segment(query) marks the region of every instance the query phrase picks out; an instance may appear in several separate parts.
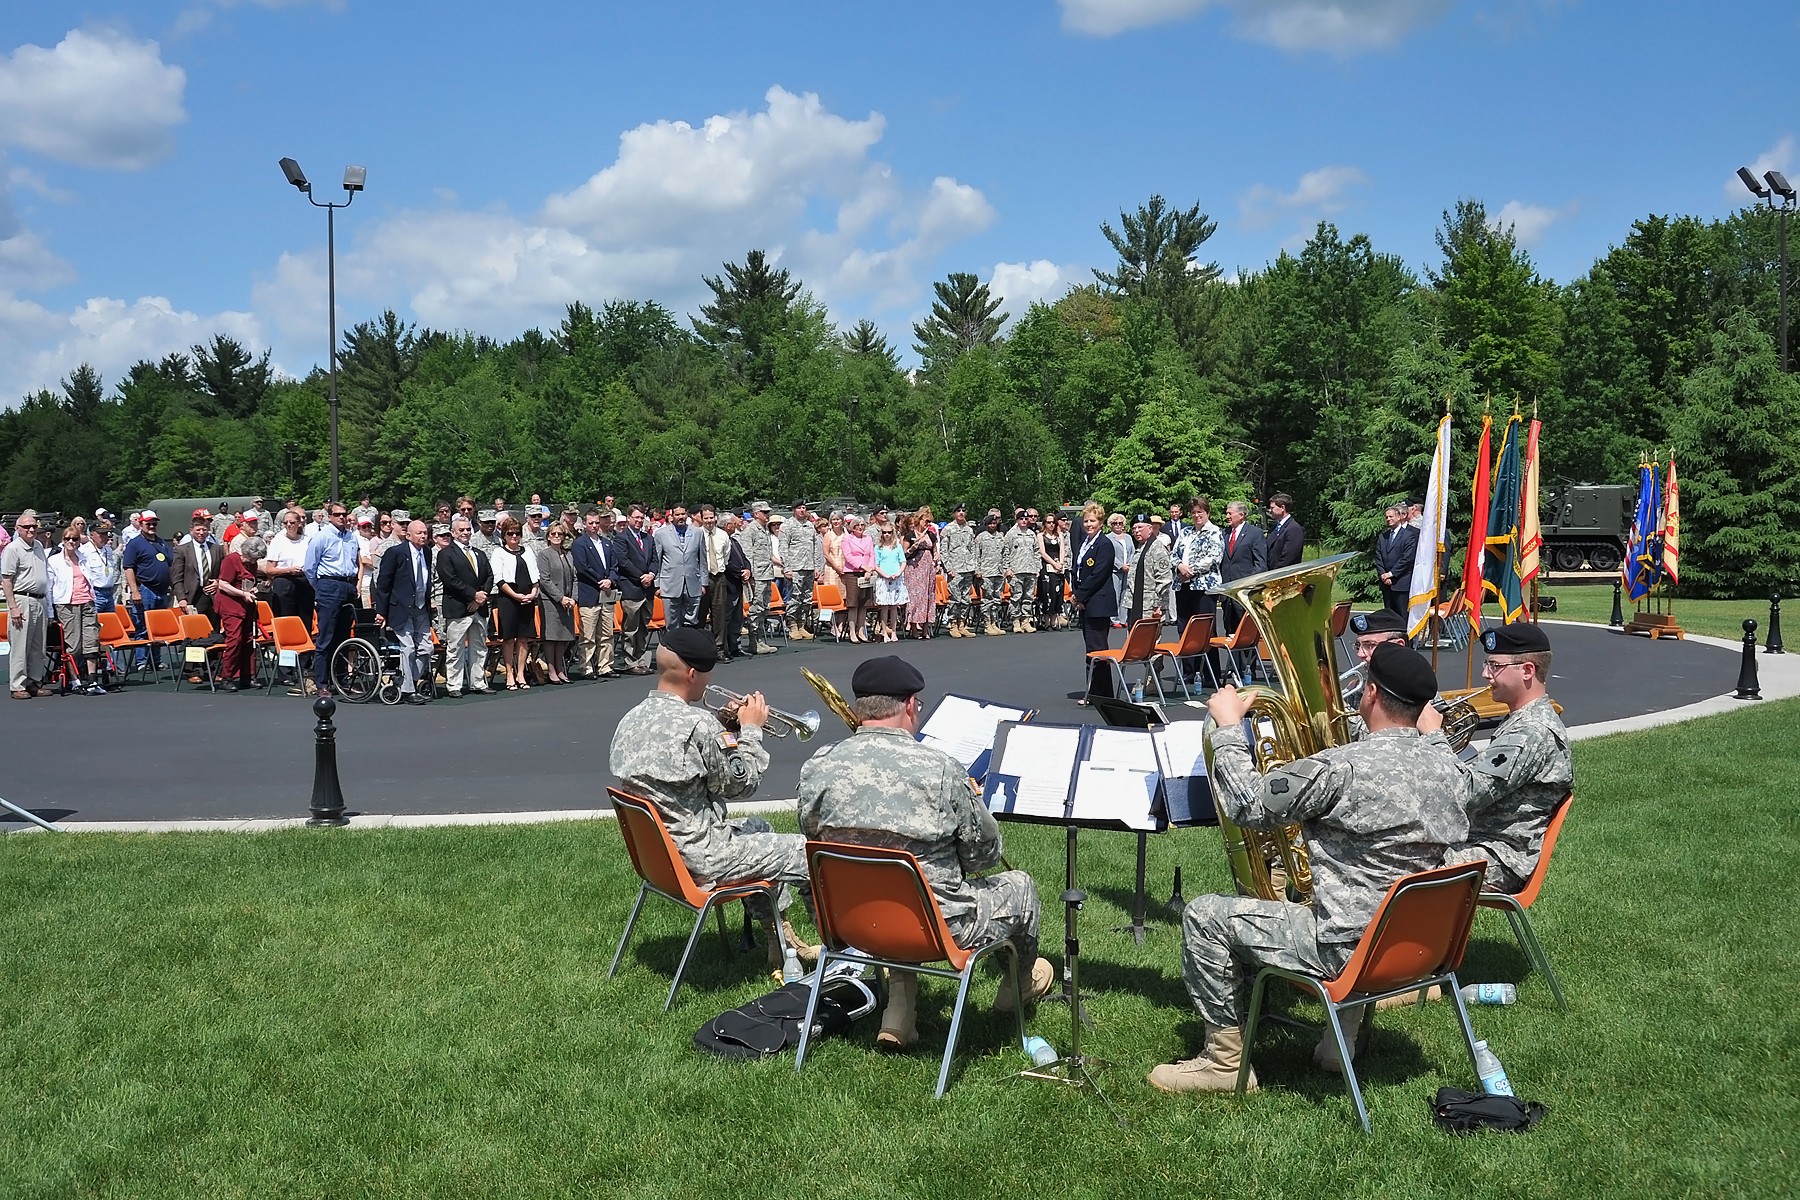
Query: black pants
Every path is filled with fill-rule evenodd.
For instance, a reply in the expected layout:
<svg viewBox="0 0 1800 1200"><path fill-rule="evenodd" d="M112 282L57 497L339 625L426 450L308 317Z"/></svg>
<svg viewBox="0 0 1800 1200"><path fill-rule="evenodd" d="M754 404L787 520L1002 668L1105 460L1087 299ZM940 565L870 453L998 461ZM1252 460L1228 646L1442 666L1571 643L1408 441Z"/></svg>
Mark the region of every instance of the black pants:
<svg viewBox="0 0 1800 1200"><path fill-rule="evenodd" d="M1084 611L1081 620L1085 653L1107 649L1111 627L1111 617L1090 617ZM1109 697L1116 696L1111 665L1103 661L1092 661L1090 665L1088 694Z"/></svg>
<svg viewBox="0 0 1800 1200"><path fill-rule="evenodd" d="M697 624L712 633L717 648L723 658L737 654L737 646L728 640L726 631L729 605L727 600L728 578L724 571L709 577L706 588L702 595Z"/></svg>
<svg viewBox="0 0 1800 1200"><path fill-rule="evenodd" d="M1197 616L1201 617L1209 639L1216 631L1216 609L1218 598L1210 593L1179 589L1175 593L1176 627L1184 633L1190 619ZM1209 648L1204 655L1181 659L1180 669L1184 676L1192 677L1198 670L1203 657L1214 683L1220 678L1216 653Z"/></svg>

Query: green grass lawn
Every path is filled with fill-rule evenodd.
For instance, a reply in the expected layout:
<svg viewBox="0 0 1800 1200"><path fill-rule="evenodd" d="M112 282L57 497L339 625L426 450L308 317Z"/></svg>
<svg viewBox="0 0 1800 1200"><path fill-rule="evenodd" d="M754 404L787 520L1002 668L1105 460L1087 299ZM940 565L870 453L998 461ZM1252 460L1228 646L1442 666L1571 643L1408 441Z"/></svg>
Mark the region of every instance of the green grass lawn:
<svg viewBox="0 0 1800 1200"><path fill-rule="evenodd" d="M1718 600L1678 599L1673 602L1673 611L1681 627L1688 632L1736 640L1743 638L1742 622L1749 617L1757 622L1757 640L1759 645L1765 642L1769 605L1767 600ZM1563 586L1544 589L1542 595L1556 597L1557 611L1544 614L1546 618L1607 624L1612 610L1612 588L1608 586ZM1630 620L1634 606L1627 600L1621 603L1625 621ZM1791 614L1796 605L1791 601L1785 605L1791 612L1783 626L1797 618Z"/></svg>
<svg viewBox="0 0 1800 1200"><path fill-rule="evenodd" d="M1362 1061L1375 1136L1361 1134L1340 1081L1312 1070L1309 1039L1273 1027L1253 1051L1265 1091L1244 1101L1163 1097L1142 1080L1153 1063L1190 1053L1198 1028L1180 982L1177 929L1161 911L1143 947L1115 931L1130 900L1133 840L1122 833L1082 835L1084 972L1093 1022L1085 1048L1115 1064L1104 1080L1129 1127L1084 1094L1008 1077L1025 1064L1005 1018L981 1011L965 1031L966 1052L945 1101L930 1098L951 991L925 981L920 1053L891 1059L872 1053L873 1020L808 1059L737 1065L700 1056L688 1040L702 1020L767 989L760 953L727 960L709 935L672 1014L660 1007L685 923L668 905L651 908L616 980L603 975L636 885L611 823L250 835L29 835L0 838L0 899L10 919L1 952L0 1196L928 1196L1789 1196L1800 1188L1800 1022L1793 1017L1800 917L1778 885L1798 865L1791 776L1800 702L1779 702L1669 729L1579 744L1577 801L1535 920L1573 1004L1560 1015L1495 913L1481 916L1464 977L1522 981L1517 1006L1471 1010L1522 1095L1548 1104L1549 1118L1532 1134L1452 1139L1430 1126L1426 1104L1439 1085L1474 1086L1449 1007L1382 1012ZM1152 898L1165 900L1178 862L1190 894L1226 885L1217 833L1194 829L1151 839ZM1010 825L1008 854L1053 898L1062 881L1061 831ZM1066 1048L1068 1013L1046 1005L1030 1027ZM1050 909L1044 945L1060 955L1060 909Z"/></svg>

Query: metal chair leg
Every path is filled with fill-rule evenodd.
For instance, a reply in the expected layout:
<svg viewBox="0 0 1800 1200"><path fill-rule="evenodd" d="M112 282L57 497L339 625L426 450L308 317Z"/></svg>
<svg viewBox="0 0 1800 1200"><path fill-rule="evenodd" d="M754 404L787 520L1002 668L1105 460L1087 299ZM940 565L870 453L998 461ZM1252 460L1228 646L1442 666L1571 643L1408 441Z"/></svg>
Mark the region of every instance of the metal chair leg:
<svg viewBox="0 0 1800 1200"><path fill-rule="evenodd" d="M1475 1044L1475 1039L1465 1003L1460 992L1460 984L1453 972L1449 977L1445 987L1455 1007L1474 1075L1479 1079L1480 1071Z"/></svg>
<svg viewBox="0 0 1800 1200"><path fill-rule="evenodd" d="M800 1071L804 1063L808 1049L817 1007L828 968L834 957L833 953L828 949L822 952L816 970L812 973L808 1002L801 1028L801 1039L797 1048L796 1065L796 1074Z"/></svg>
<svg viewBox="0 0 1800 1200"><path fill-rule="evenodd" d="M648 888L642 885L626 924L607 975L610 978L614 976L624 949L642 909Z"/></svg>
<svg viewBox="0 0 1800 1200"><path fill-rule="evenodd" d="M934 1098L941 1099L946 1091L948 1078L960 1035L962 1023L966 1008L966 1002L977 960L971 959L961 973L952 1022L938 1079ZM1015 1008L1023 1008L1023 994L1015 990Z"/></svg>
<svg viewBox="0 0 1800 1200"><path fill-rule="evenodd" d="M1543 973L1553 993L1560 1011L1567 1012L1568 1005L1558 979L1536 935L1528 915L1515 903L1506 910L1517 939L1536 969Z"/></svg>
<svg viewBox="0 0 1800 1200"><path fill-rule="evenodd" d="M705 925L708 912L713 906L713 898L709 897L696 914L695 921L679 961L665 1002L664 1011L669 1011L684 974L686 966Z"/></svg>
<svg viewBox="0 0 1800 1200"><path fill-rule="evenodd" d="M1352 1054L1344 1038L1336 1004L1327 999L1325 1005L1327 1021L1337 1048L1345 1079L1357 1114L1366 1135L1372 1132L1364 1100L1356 1074Z"/></svg>

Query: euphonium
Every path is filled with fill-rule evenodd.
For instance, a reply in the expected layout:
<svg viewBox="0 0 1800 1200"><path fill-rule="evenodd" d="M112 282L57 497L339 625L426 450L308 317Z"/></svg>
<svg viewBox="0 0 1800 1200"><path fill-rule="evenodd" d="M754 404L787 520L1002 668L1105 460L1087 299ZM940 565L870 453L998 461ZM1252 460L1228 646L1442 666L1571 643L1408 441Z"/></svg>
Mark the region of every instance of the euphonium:
<svg viewBox="0 0 1800 1200"><path fill-rule="evenodd" d="M1258 770L1264 773L1326 748L1350 742L1349 712L1343 702L1331 625L1334 579L1340 567L1355 554L1345 553L1253 575L1228 584L1222 591L1246 609L1268 651L1282 691L1256 685L1239 689L1248 701L1247 719L1251 722L1250 749ZM1286 871L1288 889L1300 903L1311 901L1313 879L1302 828L1294 823L1274 831L1252 830L1235 825L1216 805L1233 877L1240 894L1271 900L1288 898L1277 890L1269 864L1278 858ZM1210 739L1205 752L1209 778L1213 773Z"/></svg>

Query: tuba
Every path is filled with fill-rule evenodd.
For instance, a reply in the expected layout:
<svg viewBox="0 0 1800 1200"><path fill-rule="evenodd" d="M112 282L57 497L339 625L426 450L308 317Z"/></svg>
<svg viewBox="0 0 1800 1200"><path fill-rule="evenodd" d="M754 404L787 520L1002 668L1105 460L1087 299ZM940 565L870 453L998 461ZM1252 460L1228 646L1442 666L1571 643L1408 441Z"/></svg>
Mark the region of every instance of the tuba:
<svg viewBox="0 0 1800 1200"><path fill-rule="evenodd" d="M1258 771L1265 773L1326 748L1350 742L1349 710L1344 703L1332 629L1333 583L1342 564L1356 555L1352 551L1242 578L1224 587L1223 592L1246 609L1269 653L1282 690L1253 686L1241 689L1249 703L1247 718L1251 724L1250 749ZM1286 872L1288 892L1301 904L1311 901L1312 875L1302 828L1296 822L1273 831L1244 829L1229 820L1221 810L1218 815L1233 878L1240 894L1269 900L1284 899L1269 865L1279 859ZM1213 775L1210 739L1205 751L1208 776Z"/></svg>

